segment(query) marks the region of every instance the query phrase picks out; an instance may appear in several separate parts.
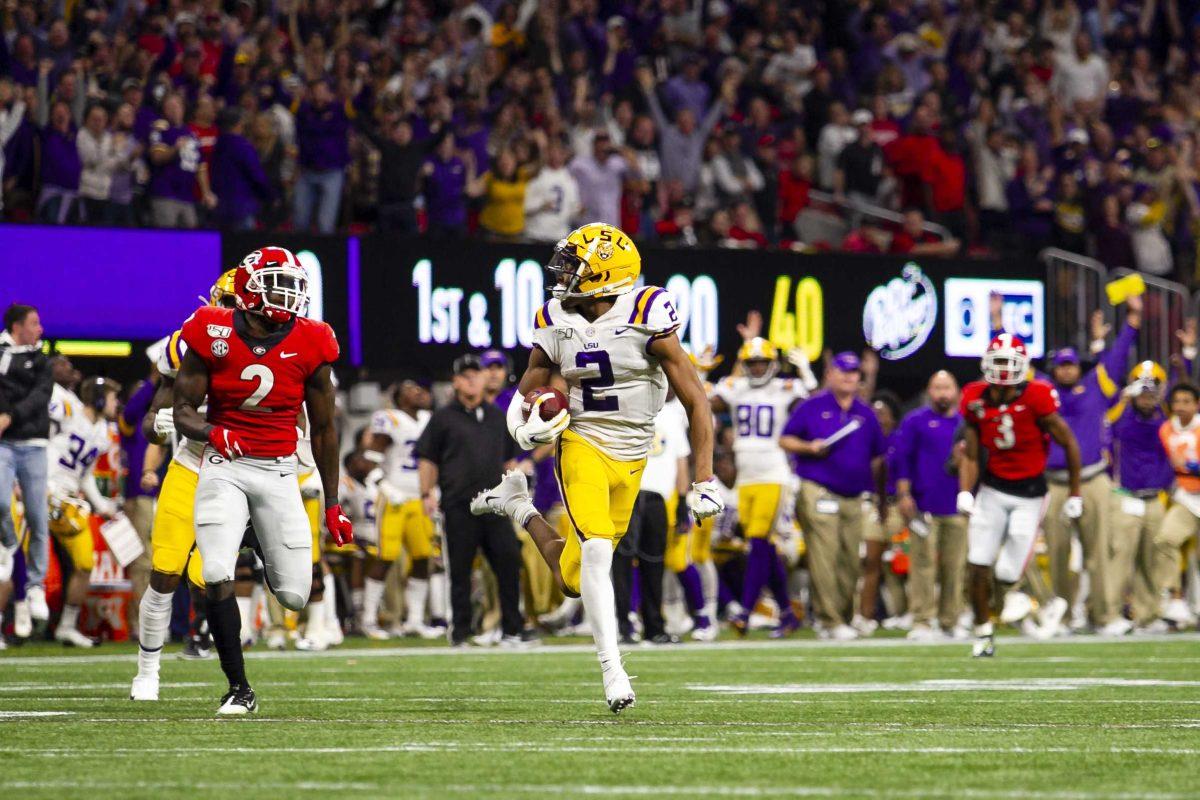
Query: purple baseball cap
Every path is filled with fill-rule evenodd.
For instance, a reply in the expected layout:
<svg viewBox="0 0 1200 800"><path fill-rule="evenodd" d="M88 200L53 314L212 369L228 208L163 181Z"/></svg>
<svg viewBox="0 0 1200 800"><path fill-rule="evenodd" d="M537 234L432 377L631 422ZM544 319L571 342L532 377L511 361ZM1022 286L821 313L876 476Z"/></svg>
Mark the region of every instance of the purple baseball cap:
<svg viewBox="0 0 1200 800"><path fill-rule="evenodd" d="M1072 347L1064 347L1055 352L1052 362L1053 366L1059 366L1067 364L1079 364L1080 360L1076 349Z"/></svg>
<svg viewBox="0 0 1200 800"><path fill-rule="evenodd" d="M845 372L856 372L861 370L861 363L858 355L851 351L844 351L834 355L832 363L835 369Z"/></svg>
<svg viewBox="0 0 1200 800"><path fill-rule="evenodd" d="M487 367L495 365L499 365L508 366L508 359L502 350L494 349L490 349L482 352L479 356L480 363L483 367Z"/></svg>

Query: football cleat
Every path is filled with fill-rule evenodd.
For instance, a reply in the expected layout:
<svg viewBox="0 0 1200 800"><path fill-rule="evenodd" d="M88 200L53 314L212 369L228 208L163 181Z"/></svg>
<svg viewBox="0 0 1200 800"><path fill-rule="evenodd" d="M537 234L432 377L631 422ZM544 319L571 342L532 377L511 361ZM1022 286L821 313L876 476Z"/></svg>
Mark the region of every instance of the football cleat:
<svg viewBox="0 0 1200 800"><path fill-rule="evenodd" d="M972 648L972 657L976 658L993 657L995 653L994 644L994 637L991 635L984 635L976 638Z"/></svg>
<svg viewBox="0 0 1200 800"><path fill-rule="evenodd" d="M217 716L240 716L254 713L259 708L254 691L248 686L242 686L230 687L229 691L223 696L221 705L217 711Z"/></svg>
<svg viewBox="0 0 1200 800"><path fill-rule="evenodd" d="M609 708L615 714L619 714L622 710L634 706L636 699L629 677L621 664L618 660L615 664L602 666L602 676L606 698Z"/></svg>
<svg viewBox="0 0 1200 800"><path fill-rule="evenodd" d="M489 513L505 516L520 522L527 520L530 511L536 512L532 504L526 475L521 470L513 469L505 473L499 484L491 489L481 492L472 499L470 506L471 514L480 515Z"/></svg>
<svg viewBox="0 0 1200 800"><path fill-rule="evenodd" d="M875 619L868 619L860 614L856 614L849 625L863 638L867 638L871 636L878 630L879 624Z"/></svg>
<svg viewBox="0 0 1200 800"><path fill-rule="evenodd" d="M391 634L383 629L377 624L363 624L361 628L362 634L368 639L376 641L384 641L391 638Z"/></svg>
<svg viewBox="0 0 1200 800"><path fill-rule="evenodd" d="M641 645L647 647L667 646L680 644L679 637L664 632L649 638L642 638Z"/></svg>
<svg viewBox="0 0 1200 800"><path fill-rule="evenodd" d="M330 645L326 636L322 635L306 636L301 638L296 641L296 649L301 651L316 652L326 651Z"/></svg>
<svg viewBox="0 0 1200 800"><path fill-rule="evenodd" d="M801 623L793 613L788 613L783 616L778 624L769 634L769 638L776 639L785 638L801 627Z"/></svg>
<svg viewBox="0 0 1200 800"><path fill-rule="evenodd" d="M1064 598L1056 597L1042 609L1039 621L1038 638L1049 639L1057 635L1062 621L1069 608L1068 602Z"/></svg>
<svg viewBox="0 0 1200 800"><path fill-rule="evenodd" d="M1183 598L1173 598L1166 601L1163 606L1161 615L1163 619L1174 624L1180 628L1187 628L1196 624L1196 618Z"/></svg>
<svg viewBox="0 0 1200 800"><path fill-rule="evenodd" d="M852 641L859 638L859 634L856 629L848 625L842 623L835 626L828 631L828 638L837 641Z"/></svg>
<svg viewBox="0 0 1200 800"><path fill-rule="evenodd" d="M71 646L83 648L91 648L97 646L97 641L85 635L73 627L67 628L60 626L55 632L54 639L66 646Z"/></svg>
<svg viewBox="0 0 1200 800"><path fill-rule="evenodd" d="M1000 622L1004 624L1015 625L1030 615L1033 609L1032 599L1026 594L1018 591L1010 591L1005 595L1004 606L1000 616Z"/></svg>
<svg viewBox="0 0 1200 800"><path fill-rule="evenodd" d="M540 639L533 630L525 629L520 634L503 636L499 642L500 649L515 649L519 650L530 649L540 644Z"/></svg>
<svg viewBox="0 0 1200 800"><path fill-rule="evenodd" d="M144 675L138 674L133 680L130 692L130 699L134 701L157 701L159 698L159 677L156 675Z"/></svg>
<svg viewBox="0 0 1200 800"><path fill-rule="evenodd" d="M199 634L190 634L183 648L179 655L180 658L191 660L204 660L212 657L212 644L210 636Z"/></svg>
<svg viewBox="0 0 1200 800"><path fill-rule="evenodd" d="M692 630L690 635L693 640L700 642L711 642L717 639L719 632L718 626L710 622L706 625L702 626L698 626Z"/></svg>
<svg viewBox="0 0 1200 800"><path fill-rule="evenodd" d="M1118 616L1102 628L1100 632L1102 635L1116 637L1123 636L1131 632L1135 625L1129 620L1122 616Z"/></svg>
<svg viewBox="0 0 1200 800"><path fill-rule="evenodd" d="M282 631L275 631L270 633L267 639L267 645L270 650L282 651L286 649L286 637Z"/></svg>

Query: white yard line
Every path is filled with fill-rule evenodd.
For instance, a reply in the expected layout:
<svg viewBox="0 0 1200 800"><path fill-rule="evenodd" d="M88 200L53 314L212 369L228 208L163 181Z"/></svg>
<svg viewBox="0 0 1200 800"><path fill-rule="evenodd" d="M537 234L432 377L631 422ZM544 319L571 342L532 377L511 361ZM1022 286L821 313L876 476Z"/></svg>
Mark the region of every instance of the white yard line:
<svg viewBox="0 0 1200 800"><path fill-rule="evenodd" d="M429 657L467 658L501 656L526 657L553 655L595 654L592 644L551 644L520 651L491 648L465 648L451 649L435 647L336 648L321 652L291 651L252 651L246 653L246 660L418 658ZM936 648L958 648L968 652L967 642L955 641L916 643L901 639L868 639L850 643L794 639L779 641L724 641L708 643L693 642L675 647L651 648L629 647L628 653L634 658L676 656L705 652L829 650ZM1042 641L1017 636L1001 638L999 650L1003 659L1009 647L1100 644L1139 645L1147 643L1200 642L1200 633L1190 632L1158 636L1108 637L1089 635ZM0 657L0 664L29 665L58 665L131 662L136 660L136 653L22 657L16 647ZM1011 657L1015 660L1035 662L1059 657L1040 658L1029 653ZM813 658L831 658L821 655Z"/></svg>

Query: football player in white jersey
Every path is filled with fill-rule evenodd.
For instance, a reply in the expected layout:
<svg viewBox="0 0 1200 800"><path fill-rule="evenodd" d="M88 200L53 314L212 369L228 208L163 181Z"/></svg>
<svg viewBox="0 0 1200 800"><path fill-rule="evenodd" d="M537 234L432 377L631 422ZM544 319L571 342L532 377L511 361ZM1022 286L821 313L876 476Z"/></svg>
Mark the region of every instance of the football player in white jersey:
<svg viewBox="0 0 1200 800"><path fill-rule="evenodd" d="M73 571L67 585L62 615L54 637L65 645L91 647L96 643L77 629L80 607L85 599L94 562L93 540L89 517L93 512L109 519L118 512L116 501L100 494L92 469L98 457L113 447L111 425L116 419L120 386L106 378L94 377L83 380L78 398L64 388L53 397L50 406L51 432L48 454L49 530L70 555Z"/></svg>
<svg viewBox="0 0 1200 800"><path fill-rule="evenodd" d="M695 476L687 505L697 521L720 513L723 502L712 475L713 425L703 387L677 336L679 321L669 295L662 288L636 285L641 272L641 258L631 238L610 224L589 222L558 243L547 267L554 275L553 298L535 314L534 348L508 411L508 427L521 449L556 442L556 474L573 534L564 539L535 511L523 472L510 471L496 488L481 493L472 504L473 513L504 513L531 533L565 595L582 597L593 630L608 707L616 714L634 703L635 696L620 657L611 570L614 548L627 529L654 431L654 419L664 404L668 383L687 410ZM569 385L569 405L548 421L541 417L541 406L551 395L546 392L534 401L526 419L523 408L526 393L548 385L556 369Z"/></svg>
<svg viewBox="0 0 1200 800"><path fill-rule="evenodd" d="M779 609L780 621L772 636L785 636L800 626L792 610L785 577L775 546L770 540L783 505L791 502L792 471L786 454L779 444L779 439L794 404L808 394L805 384L797 379L778 377L778 351L772 343L759 336L744 342L738 353L742 374L725 378L716 385L712 401L714 412L729 413L735 439L733 446L737 469L738 507L744 535L750 546L741 601L742 610L730 622L739 633L745 634L748 616L753 610L764 587L769 588Z"/></svg>
<svg viewBox="0 0 1200 800"><path fill-rule="evenodd" d="M382 468L382 479L378 482L379 508L378 542L364 544L369 559L367 564L361 625L364 634L373 639L387 639L389 634L378 626L378 615L384 591L386 573L403 548L409 555L410 570L405 589L406 619L401 629L404 634L435 638L445 633L425 625L426 606L430 593L430 566L434 551L435 532L432 520L425 514L420 496L417 461L413 448L431 416L429 391L414 381L406 379L396 387L393 396L394 408L377 410L371 417L369 442L365 457Z"/></svg>

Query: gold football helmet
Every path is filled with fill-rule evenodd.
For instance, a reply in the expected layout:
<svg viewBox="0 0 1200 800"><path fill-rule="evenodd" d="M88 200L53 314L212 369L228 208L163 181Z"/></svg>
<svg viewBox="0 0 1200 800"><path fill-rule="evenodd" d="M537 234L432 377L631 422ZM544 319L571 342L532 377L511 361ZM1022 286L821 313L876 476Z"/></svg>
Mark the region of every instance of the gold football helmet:
<svg viewBox="0 0 1200 800"><path fill-rule="evenodd" d="M744 342L738 350L737 359L742 365L750 385L755 387L765 385L775 376L779 368L778 351L774 344L768 340L761 337L755 337ZM762 372L755 375L758 364L763 364Z"/></svg>
<svg viewBox="0 0 1200 800"><path fill-rule="evenodd" d="M554 253L546 268L556 277L551 292L561 300L577 300L617 296L631 291L635 286L641 271L640 255L631 238L615 226L604 223L589 223L574 230L555 246Z"/></svg>
<svg viewBox="0 0 1200 800"><path fill-rule="evenodd" d="M223 273L212 286L209 293L209 305L213 306L234 307L236 302L235 279L237 268L233 268Z"/></svg>

